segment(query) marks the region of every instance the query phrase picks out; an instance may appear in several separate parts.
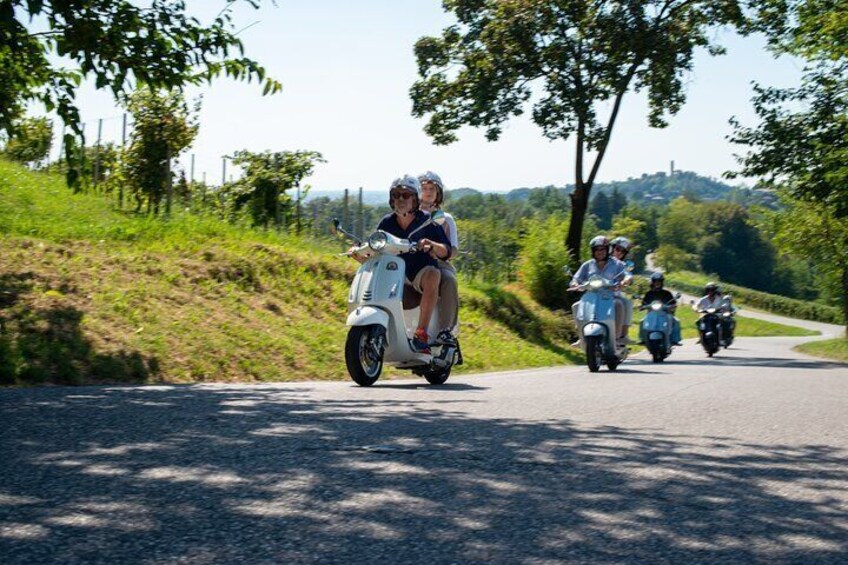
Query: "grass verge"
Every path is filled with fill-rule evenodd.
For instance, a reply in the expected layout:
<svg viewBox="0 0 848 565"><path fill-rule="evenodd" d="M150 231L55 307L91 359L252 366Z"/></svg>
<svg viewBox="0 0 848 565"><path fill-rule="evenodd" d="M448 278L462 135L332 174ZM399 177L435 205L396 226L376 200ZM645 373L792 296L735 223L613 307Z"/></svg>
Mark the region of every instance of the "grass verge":
<svg viewBox="0 0 848 565"><path fill-rule="evenodd" d="M848 363L848 339L844 338L838 338L836 339L826 340L810 342L799 345L795 347L796 350L812 356L820 357Z"/></svg>

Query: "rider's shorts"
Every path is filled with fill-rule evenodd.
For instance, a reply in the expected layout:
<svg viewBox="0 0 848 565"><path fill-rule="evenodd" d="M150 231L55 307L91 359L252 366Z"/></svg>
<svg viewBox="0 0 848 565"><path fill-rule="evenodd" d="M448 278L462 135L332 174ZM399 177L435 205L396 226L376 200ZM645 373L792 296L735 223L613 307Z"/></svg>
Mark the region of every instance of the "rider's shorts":
<svg viewBox="0 0 848 565"><path fill-rule="evenodd" d="M428 270L433 270L438 272L438 268L433 266L426 266L420 270L411 282L408 278L407 282L417 291L423 295L422 281L425 274Z"/></svg>

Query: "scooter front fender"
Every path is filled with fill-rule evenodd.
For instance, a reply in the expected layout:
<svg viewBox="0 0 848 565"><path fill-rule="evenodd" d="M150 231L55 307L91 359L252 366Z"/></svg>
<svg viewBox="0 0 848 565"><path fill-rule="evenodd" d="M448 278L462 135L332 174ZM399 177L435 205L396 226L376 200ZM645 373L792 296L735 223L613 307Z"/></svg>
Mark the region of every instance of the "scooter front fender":
<svg viewBox="0 0 848 565"><path fill-rule="evenodd" d="M357 326L380 325L388 329L389 321L389 314L384 310L371 306L360 306L351 311L348 316L346 326Z"/></svg>
<svg viewBox="0 0 848 565"><path fill-rule="evenodd" d="M583 335L588 337L591 336L598 336L602 337L606 335L606 329L604 325L596 323L587 323L583 328Z"/></svg>

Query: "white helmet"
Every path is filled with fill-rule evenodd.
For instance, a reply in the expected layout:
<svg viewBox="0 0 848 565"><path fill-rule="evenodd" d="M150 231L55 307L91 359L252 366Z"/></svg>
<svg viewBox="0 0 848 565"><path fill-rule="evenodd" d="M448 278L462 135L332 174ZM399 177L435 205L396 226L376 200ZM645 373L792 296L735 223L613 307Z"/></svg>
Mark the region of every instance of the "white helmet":
<svg viewBox="0 0 848 565"><path fill-rule="evenodd" d="M608 252L610 243L609 239L603 235L598 235L591 239L589 244L591 249L593 250L597 247L607 247Z"/></svg>
<svg viewBox="0 0 848 565"><path fill-rule="evenodd" d="M629 251L632 246L630 240L622 236L614 238L611 242L611 246L618 246L622 247L625 251Z"/></svg>
<svg viewBox="0 0 848 565"><path fill-rule="evenodd" d="M440 176L436 172L428 171L418 176L419 183L431 182L437 186L437 195L435 203L436 206L440 206L444 200L444 184Z"/></svg>
<svg viewBox="0 0 848 565"><path fill-rule="evenodd" d="M393 211L394 209L393 199L391 197L391 192L398 188L403 188L413 192L416 200L415 207L417 209L420 202L421 190L420 183L416 177L407 174L397 178L391 183L390 190L389 206Z"/></svg>

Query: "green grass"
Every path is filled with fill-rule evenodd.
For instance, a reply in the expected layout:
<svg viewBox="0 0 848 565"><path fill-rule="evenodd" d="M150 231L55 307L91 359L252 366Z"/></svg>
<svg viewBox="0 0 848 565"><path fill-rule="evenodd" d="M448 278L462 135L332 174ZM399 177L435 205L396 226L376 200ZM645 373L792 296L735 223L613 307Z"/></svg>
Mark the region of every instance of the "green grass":
<svg viewBox="0 0 848 565"><path fill-rule="evenodd" d="M848 363L848 339L844 338L838 338L836 339L810 342L796 346L795 349L801 352L809 355L831 359Z"/></svg>
<svg viewBox="0 0 848 565"><path fill-rule="evenodd" d="M343 355L347 290L357 264L336 256L338 246L225 223L215 218L176 212L170 219L152 218L117 210L108 197L72 194L60 176L32 172L0 160L0 383L5 384L151 382L249 382L347 378ZM462 340L465 363L457 372L523 368L572 363L580 357L569 348L571 320L540 307L519 291L462 283ZM387 374L411 375L387 369Z"/></svg>

